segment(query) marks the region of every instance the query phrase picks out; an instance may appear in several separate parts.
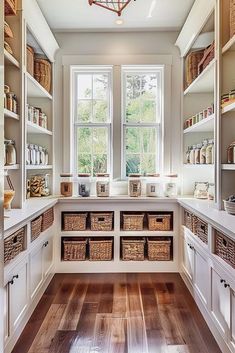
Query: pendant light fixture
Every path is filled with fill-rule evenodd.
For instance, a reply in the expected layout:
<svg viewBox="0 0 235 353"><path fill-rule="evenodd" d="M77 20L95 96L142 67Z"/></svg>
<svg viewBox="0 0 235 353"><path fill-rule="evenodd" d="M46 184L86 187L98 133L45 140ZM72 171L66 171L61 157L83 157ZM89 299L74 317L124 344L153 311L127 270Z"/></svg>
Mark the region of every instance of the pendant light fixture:
<svg viewBox="0 0 235 353"><path fill-rule="evenodd" d="M103 8L109 10L118 14L120 17L122 12L126 7L132 0L88 0L89 4L92 5L94 4ZM135 1L137 0L133 0Z"/></svg>

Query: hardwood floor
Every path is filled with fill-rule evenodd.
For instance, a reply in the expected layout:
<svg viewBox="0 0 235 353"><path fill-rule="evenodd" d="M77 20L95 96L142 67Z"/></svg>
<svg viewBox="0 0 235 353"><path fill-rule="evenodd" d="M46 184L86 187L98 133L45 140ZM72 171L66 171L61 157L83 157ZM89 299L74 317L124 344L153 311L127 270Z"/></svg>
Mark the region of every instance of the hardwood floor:
<svg viewBox="0 0 235 353"><path fill-rule="evenodd" d="M186 287L178 274L92 274L88 275L64 274L56 274L47 289L17 343L12 353L217 353L221 352Z"/></svg>

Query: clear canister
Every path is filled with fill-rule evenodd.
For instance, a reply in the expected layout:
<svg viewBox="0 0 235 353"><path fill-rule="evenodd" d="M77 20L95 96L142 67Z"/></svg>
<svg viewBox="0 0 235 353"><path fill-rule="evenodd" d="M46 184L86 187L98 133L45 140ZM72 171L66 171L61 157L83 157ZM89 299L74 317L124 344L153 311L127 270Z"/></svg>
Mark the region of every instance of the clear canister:
<svg viewBox="0 0 235 353"><path fill-rule="evenodd" d="M109 197L110 195L110 175L105 173L100 173L96 174L97 181L96 182L96 191L97 197Z"/></svg>
<svg viewBox="0 0 235 353"><path fill-rule="evenodd" d="M73 183L72 179L73 175L69 173L65 173L60 175L61 179L60 186L60 191L62 196L68 197L72 197L73 195Z"/></svg>
<svg viewBox="0 0 235 353"><path fill-rule="evenodd" d="M49 182L49 174L39 174L32 176L30 180L30 196L33 197L39 197L48 196L50 195Z"/></svg>
<svg viewBox="0 0 235 353"><path fill-rule="evenodd" d="M160 174L147 174L146 177L146 196L149 197L159 197L163 196L163 186L160 178Z"/></svg>
<svg viewBox="0 0 235 353"><path fill-rule="evenodd" d="M91 178L90 174L86 173L81 173L79 174L78 175L78 192L79 196L85 197L89 197L90 196L91 188Z"/></svg>
<svg viewBox="0 0 235 353"><path fill-rule="evenodd" d="M178 194L178 175L176 174L170 174L165 176L165 191L164 193L166 197L176 197Z"/></svg>
<svg viewBox="0 0 235 353"><path fill-rule="evenodd" d="M142 192L142 187L141 174L131 174L129 175L128 184L128 188L129 196L132 197L140 197Z"/></svg>

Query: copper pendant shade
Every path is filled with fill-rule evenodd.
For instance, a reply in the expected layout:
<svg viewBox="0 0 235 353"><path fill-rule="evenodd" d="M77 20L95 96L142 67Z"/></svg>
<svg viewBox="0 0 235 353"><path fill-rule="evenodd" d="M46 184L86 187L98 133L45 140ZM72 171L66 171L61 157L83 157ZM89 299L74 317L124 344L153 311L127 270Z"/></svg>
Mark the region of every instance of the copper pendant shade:
<svg viewBox="0 0 235 353"><path fill-rule="evenodd" d="M120 17L122 12L125 8L132 0L88 0L89 4L92 5L94 4L101 7L116 13L117 13Z"/></svg>

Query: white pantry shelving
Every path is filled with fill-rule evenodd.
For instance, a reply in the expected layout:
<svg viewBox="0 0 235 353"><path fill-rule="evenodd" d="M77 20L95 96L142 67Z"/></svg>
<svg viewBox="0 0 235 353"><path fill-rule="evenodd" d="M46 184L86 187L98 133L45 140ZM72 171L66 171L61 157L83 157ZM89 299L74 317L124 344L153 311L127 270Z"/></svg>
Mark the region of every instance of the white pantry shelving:
<svg viewBox="0 0 235 353"><path fill-rule="evenodd" d="M215 67L215 58L205 69L191 84L184 92L184 95L195 93L211 93L214 91L214 87Z"/></svg>
<svg viewBox="0 0 235 353"><path fill-rule="evenodd" d="M214 114L209 117L205 119L204 119L190 127L184 130L184 134L191 133L208 132L213 132L214 130L214 126L215 118Z"/></svg>
<svg viewBox="0 0 235 353"><path fill-rule="evenodd" d="M10 111L11 110L5 109L4 110L4 117L13 119L18 120L20 119L18 114L15 113Z"/></svg>
<svg viewBox="0 0 235 353"><path fill-rule="evenodd" d="M37 80L33 77L27 72L26 71L27 85L27 93L28 97L35 98L47 98L51 100L53 99L52 95L48 92L47 92L45 88L40 85Z"/></svg>
<svg viewBox="0 0 235 353"><path fill-rule="evenodd" d="M49 130L41 127L40 126L29 121L27 121L27 132L31 134L44 134L52 136L53 132Z"/></svg>

